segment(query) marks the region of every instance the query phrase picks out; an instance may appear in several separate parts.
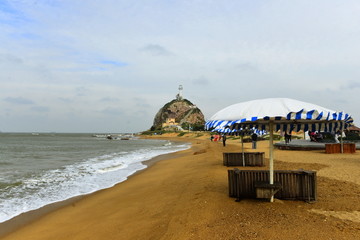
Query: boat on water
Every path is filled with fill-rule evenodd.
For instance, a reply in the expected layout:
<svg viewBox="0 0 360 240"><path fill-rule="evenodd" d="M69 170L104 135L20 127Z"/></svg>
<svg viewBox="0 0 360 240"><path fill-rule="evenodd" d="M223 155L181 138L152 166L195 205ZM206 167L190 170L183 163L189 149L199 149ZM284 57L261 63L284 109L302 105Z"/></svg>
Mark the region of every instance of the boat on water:
<svg viewBox="0 0 360 240"><path fill-rule="evenodd" d="M111 134L95 134L91 136L99 138L104 138L110 140L131 140L135 138L133 134L121 134L117 135Z"/></svg>
<svg viewBox="0 0 360 240"><path fill-rule="evenodd" d="M126 134L124 135L120 135L120 140L129 140L133 139L134 136L131 134Z"/></svg>

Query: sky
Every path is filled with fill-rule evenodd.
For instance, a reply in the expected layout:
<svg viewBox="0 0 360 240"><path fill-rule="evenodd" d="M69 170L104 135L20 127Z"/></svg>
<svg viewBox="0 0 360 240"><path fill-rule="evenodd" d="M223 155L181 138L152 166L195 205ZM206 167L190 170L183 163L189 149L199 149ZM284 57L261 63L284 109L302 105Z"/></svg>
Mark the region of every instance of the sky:
<svg viewBox="0 0 360 240"><path fill-rule="evenodd" d="M134 132L144 131L151 127L156 113L168 102L175 99L179 85L183 86L183 97L191 101L201 109L207 119L226 106L245 101L264 98L284 97L312 103L334 110L349 113L354 119L355 124L360 125L360 60L360 0L222 0L141 0L137 1L119 0L0 0L0 132L87 132L91 133Z"/></svg>

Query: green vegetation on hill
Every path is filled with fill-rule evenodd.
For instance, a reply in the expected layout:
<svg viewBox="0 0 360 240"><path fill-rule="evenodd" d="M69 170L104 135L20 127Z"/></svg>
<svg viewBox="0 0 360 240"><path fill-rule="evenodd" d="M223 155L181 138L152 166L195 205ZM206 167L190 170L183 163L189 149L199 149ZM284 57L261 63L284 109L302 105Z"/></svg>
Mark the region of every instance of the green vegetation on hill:
<svg viewBox="0 0 360 240"><path fill-rule="evenodd" d="M152 126L150 130L154 131L155 130L164 130L162 127L163 123L165 123L168 118L174 118L177 125L172 126L168 126L166 129L176 131L183 129L184 130L193 130L195 131L204 129L204 122L205 124L204 116L199 108L198 108L190 101L186 99L174 99L163 106L154 117L154 121Z"/></svg>

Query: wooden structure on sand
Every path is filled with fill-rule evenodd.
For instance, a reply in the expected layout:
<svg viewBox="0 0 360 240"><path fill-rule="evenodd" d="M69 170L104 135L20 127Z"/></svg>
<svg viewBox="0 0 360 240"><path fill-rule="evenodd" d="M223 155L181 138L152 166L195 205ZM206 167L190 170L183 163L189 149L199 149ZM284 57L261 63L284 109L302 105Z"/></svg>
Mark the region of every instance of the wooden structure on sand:
<svg viewBox="0 0 360 240"><path fill-rule="evenodd" d="M341 145L340 143L337 143L333 144L325 144L325 152L329 154L338 153L355 153L356 151L356 145L353 143L343 143L343 150L341 150Z"/></svg>
<svg viewBox="0 0 360 240"><path fill-rule="evenodd" d="M263 152L224 152L223 155L223 162L224 166L265 166L264 157L265 153Z"/></svg>
<svg viewBox="0 0 360 240"><path fill-rule="evenodd" d="M276 199L301 200L311 202L317 200L317 187L316 172L312 171L296 170L298 171L284 170L274 170L274 184L268 184L269 175L269 171L263 170L241 170L234 168L236 169L228 170L229 196L239 200L243 198L257 198L270 200L273 195Z"/></svg>

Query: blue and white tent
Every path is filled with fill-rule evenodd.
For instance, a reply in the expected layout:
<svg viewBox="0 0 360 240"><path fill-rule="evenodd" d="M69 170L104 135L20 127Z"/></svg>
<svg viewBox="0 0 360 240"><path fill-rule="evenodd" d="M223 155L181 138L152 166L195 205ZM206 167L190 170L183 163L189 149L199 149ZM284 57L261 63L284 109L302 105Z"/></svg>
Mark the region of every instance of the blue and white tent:
<svg viewBox="0 0 360 240"><path fill-rule="evenodd" d="M264 130L260 130L255 128L247 129L238 129L227 127L223 127L217 126L210 131L215 132L216 132L228 135L250 135L254 133L261 136L266 134L268 133Z"/></svg>
<svg viewBox="0 0 360 240"><path fill-rule="evenodd" d="M260 130L264 130L269 131L269 124L270 122L274 123L274 130L290 131L309 131L317 131L334 132L345 129L352 124L353 120L350 115L343 112L339 112L324 108L317 105L287 98L269 98L243 102L229 106L221 110L215 114L206 122L205 127L208 131L215 128L230 128L231 130L250 129L254 128Z"/></svg>
<svg viewBox="0 0 360 240"><path fill-rule="evenodd" d="M321 131L334 132L338 130L344 130L354 122L349 114L335 111L313 104L292 99L286 98L269 98L267 99L262 99L249 101L236 104L227 107L214 114L205 124L205 129L210 130L217 128L222 129L238 130L243 129L252 129L265 130L270 133L269 150L269 160L270 176L269 183L273 185L273 132L278 130L289 131ZM271 201L274 201L272 196Z"/></svg>
<svg viewBox="0 0 360 240"><path fill-rule="evenodd" d="M226 134L233 134L237 132L237 130L235 129L225 128L221 127L217 127L213 129L212 128L212 132L216 132Z"/></svg>

